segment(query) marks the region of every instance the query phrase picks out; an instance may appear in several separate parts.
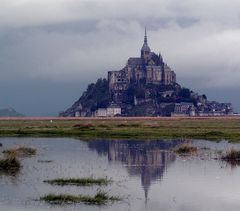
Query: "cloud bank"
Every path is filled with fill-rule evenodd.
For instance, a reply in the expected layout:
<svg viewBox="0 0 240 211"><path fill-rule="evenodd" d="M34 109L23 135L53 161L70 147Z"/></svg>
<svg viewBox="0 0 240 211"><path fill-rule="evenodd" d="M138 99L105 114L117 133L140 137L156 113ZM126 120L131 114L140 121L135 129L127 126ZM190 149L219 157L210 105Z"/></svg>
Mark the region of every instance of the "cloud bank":
<svg viewBox="0 0 240 211"><path fill-rule="evenodd" d="M179 83L197 90L208 89L239 89L240 69L240 9L240 2L236 0L188 0L184 1L174 0L54 0L34 0L2 0L0 8L0 82L8 84L13 89L18 89L16 81L45 81L51 89L50 81L54 84L81 84L81 87L91 81L95 81L98 77L106 77L107 71L122 68L129 56L139 56L143 39L144 26L148 27L149 45L153 51L161 52L165 60L176 72ZM0 100L4 106L5 95ZM35 90L40 90L37 82ZM61 106L56 105L56 110Z"/></svg>

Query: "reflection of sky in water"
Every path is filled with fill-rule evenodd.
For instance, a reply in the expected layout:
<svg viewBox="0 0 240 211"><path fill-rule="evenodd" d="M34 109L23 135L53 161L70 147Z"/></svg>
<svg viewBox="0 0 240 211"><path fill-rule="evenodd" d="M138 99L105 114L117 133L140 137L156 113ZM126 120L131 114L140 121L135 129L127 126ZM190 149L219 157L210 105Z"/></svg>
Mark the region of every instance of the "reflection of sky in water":
<svg viewBox="0 0 240 211"><path fill-rule="evenodd" d="M172 149L178 146L181 142L177 140L167 141L105 141L101 140L86 142L72 139L48 138L0 138L0 142L6 148L16 145L29 145L37 148L38 152L36 157L22 159L23 168L19 174L15 177L11 177L4 175L0 175L0 210L16 211L41 210L116 210L114 211L130 210L136 211L143 210L168 210L172 211L185 210L214 210L218 211L233 210L239 210L240 206L240 190L239 186L240 168L238 167L233 168L224 163L214 159L217 155L217 151L233 148L239 148L240 145L232 145L225 142L216 143L216 142L184 140L202 149L196 157L180 157L175 154ZM99 177L103 177L107 176L113 179L114 183L109 186L100 188L106 191L111 195L119 195L124 197L124 201L110 206L101 207L80 205L72 206L50 206L34 200L45 194L53 193L94 194L99 187L76 187L72 186L61 187L51 186L42 182L43 180L61 177L75 177L92 176ZM54 162L48 163L42 163L38 160L51 160Z"/></svg>

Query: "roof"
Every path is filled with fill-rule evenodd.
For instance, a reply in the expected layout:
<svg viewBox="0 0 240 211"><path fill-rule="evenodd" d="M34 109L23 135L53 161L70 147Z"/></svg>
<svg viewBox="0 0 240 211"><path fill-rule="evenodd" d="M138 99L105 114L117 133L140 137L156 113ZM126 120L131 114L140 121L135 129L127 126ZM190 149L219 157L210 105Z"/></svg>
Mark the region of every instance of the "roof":
<svg viewBox="0 0 240 211"><path fill-rule="evenodd" d="M127 63L129 64L127 65L134 66L141 65L142 63L142 59L137 57L133 58L134 57L130 58L129 58Z"/></svg>

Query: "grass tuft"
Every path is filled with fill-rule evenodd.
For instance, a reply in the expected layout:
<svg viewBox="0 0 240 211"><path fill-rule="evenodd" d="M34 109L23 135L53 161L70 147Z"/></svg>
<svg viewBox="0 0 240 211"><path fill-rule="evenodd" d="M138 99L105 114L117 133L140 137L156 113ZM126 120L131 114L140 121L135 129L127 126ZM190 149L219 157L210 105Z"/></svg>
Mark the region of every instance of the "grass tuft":
<svg viewBox="0 0 240 211"><path fill-rule="evenodd" d="M121 199L118 197L108 196L107 192L99 191L94 196L84 195L80 195L76 196L67 194L59 194L61 195L49 194L44 196L39 199L42 201L44 201L51 204L64 204L83 203L89 205L104 205L110 202L118 201Z"/></svg>
<svg viewBox="0 0 240 211"><path fill-rule="evenodd" d="M91 124L77 124L73 125L74 128L83 129L83 130L86 129L84 130L88 129L92 129L95 127Z"/></svg>
<svg viewBox="0 0 240 211"><path fill-rule="evenodd" d="M0 159L0 172L9 174L13 174L17 173L20 169L21 165L20 166L20 161L17 159L15 154L11 154L7 156L8 157L4 159Z"/></svg>
<svg viewBox="0 0 240 211"><path fill-rule="evenodd" d="M43 182L53 185L65 186L68 185L85 186L90 186L97 185L101 186L103 185L107 185L112 182L110 179L106 178L100 178L96 179L91 177L87 178L71 178L65 179L61 178L50 180L46 180Z"/></svg>
<svg viewBox="0 0 240 211"><path fill-rule="evenodd" d="M54 161L50 160L39 160L36 162L41 163L52 163Z"/></svg>
<svg viewBox="0 0 240 211"><path fill-rule="evenodd" d="M20 146L22 147L18 147L10 149L4 150L3 153L6 154L10 155L11 154L16 154L14 155L23 157L28 156L32 156L36 154L36 149L28 147Z"/></svg>
<svg viewBox="0 0 240 211"><path fill-rule="evenodd" d="M184 144L182 145L175 150L177 152L175 153L182 154L189 154L196 153L198 149L196 149L198 148L187 144Z"/></svg>

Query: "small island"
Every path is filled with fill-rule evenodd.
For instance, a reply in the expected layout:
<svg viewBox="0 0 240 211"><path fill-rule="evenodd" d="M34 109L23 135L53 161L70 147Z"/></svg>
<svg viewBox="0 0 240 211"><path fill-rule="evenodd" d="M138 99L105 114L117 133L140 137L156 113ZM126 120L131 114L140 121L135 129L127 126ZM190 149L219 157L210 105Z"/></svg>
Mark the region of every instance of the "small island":
<svg viewBox="0 0 240 211"><path fill-rule="evenodd" d="M99 117L128 116L132 117L137 116L216 116L226 116L233 115L232 103L221 103L214 101L209 101L206 95L197 93L188 88L183 87L177 83L176 74L167 64L163 59L162 55L152 52L148 44L147 33L145 28L144 42L141 51L140 57L133 57L129 58L125 67L118 71L108 71L108 79L102 78L98 79L96 83L89 84L87 89L82 95L70 108L65 111L60 113L60 117Z"/></svg>

